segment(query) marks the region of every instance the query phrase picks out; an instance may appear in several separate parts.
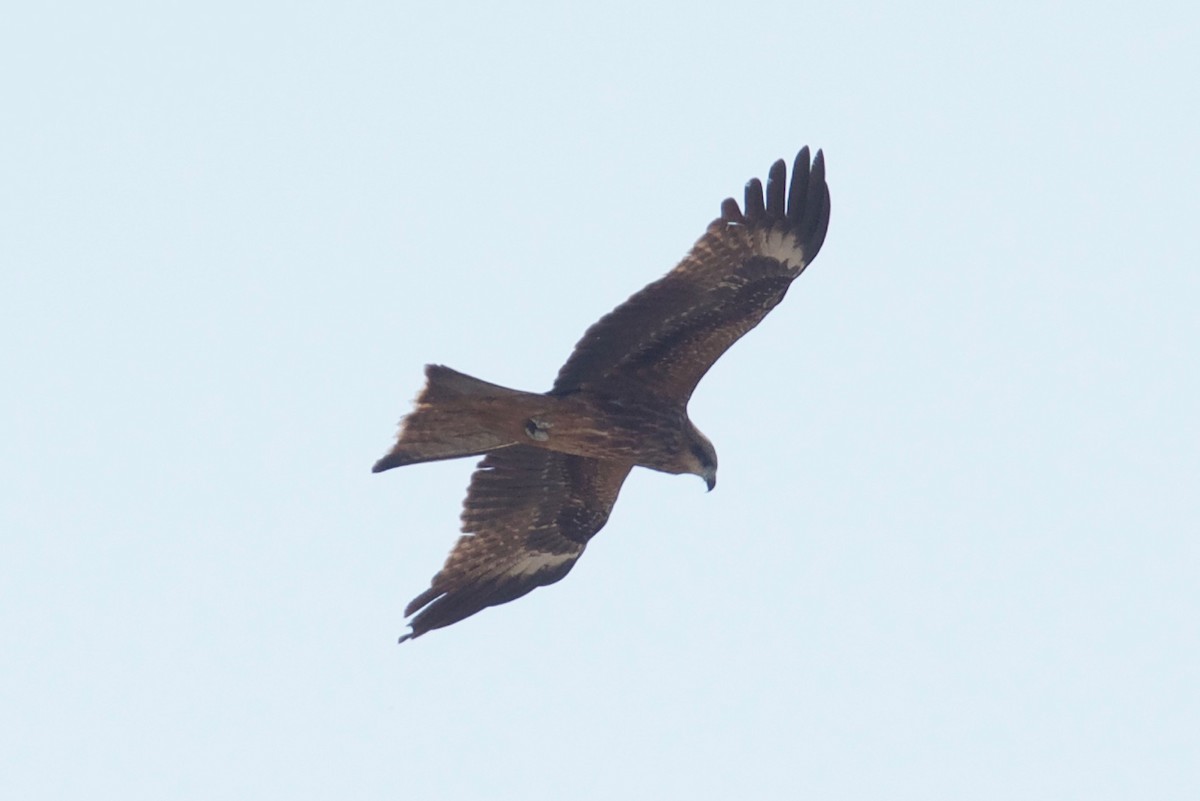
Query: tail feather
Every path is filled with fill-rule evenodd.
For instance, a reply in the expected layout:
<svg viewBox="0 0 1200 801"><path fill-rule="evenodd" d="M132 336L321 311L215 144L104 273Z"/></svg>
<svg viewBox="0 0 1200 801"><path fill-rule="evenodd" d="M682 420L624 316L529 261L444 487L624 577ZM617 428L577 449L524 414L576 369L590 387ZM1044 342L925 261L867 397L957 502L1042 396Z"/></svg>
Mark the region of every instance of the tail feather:
<svg viewBox="0 0 1200 801"><path fill-rule="evenodd" d="M425 367L427 382L422 392L418 398L417 403L431 403L447 400L457 400L468 398L519 396L528 394L520 391L493 384L457 371L443 365L430 364Z"/></svg>
<svg viewBox="0 0 1200 801"><path fill-rule="evenodd" d="M512 435L496 428L494 410L496 400L519 398L528 394L483 381L440 365L426 365L427 383L415 402L415 408L402 422L397 441L392 450L375 464L372 471L376 473L404 465L476 455L514 444Z"/></svg>

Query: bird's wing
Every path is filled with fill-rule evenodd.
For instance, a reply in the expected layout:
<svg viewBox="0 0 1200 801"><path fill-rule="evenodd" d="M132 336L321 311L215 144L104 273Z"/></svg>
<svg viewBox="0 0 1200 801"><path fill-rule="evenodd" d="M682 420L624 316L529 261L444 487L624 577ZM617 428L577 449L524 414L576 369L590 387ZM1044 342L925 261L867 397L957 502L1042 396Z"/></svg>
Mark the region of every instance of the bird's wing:
<svg viewBox="0 0 1200 801"><path fill-rule="evenodd" d="M432 580L431 587L408 604L404 615L415 615L402 641L454 623L488 607L506 603L563 578L581 555L588 540L603 527L632 464L585 458L523 446L511 446L487 454L472 477L462 514L464 536L459 539L440 572Z"/></svg>
<svg viewBox="0 0 1200 801"><path fill-rule="evenodd" d="M665 276L641 290L589 328L559 373L552 391L563 394L603 383L632 381L656 391L661 397L687 402L700 379L727 348L756 325L781 300L790 284L819 253L829 222L830 204L822 151L811 161L806 147L796 157L789 187L784 161L775 162L768 174L765 203L761 181L753 179L746 186L744 212L732 198L722 202L720 217L712 223L681 263Z"/></svg>

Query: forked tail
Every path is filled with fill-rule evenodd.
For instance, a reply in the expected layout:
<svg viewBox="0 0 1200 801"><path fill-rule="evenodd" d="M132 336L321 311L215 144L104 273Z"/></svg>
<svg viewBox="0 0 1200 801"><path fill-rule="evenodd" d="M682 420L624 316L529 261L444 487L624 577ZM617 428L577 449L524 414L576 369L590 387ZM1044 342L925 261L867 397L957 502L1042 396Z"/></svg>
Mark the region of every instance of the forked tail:
<svg viewBox="0 0 1200 801"><path fill-rule="evenodd" d="M518 418L530 401L542 397L492 384L440 365L426 365L427 383L416 400L414 410L403 419L396 443L390 452L373 466L374 473L409 464L477 455L519 442L507 420Z"/></svg>

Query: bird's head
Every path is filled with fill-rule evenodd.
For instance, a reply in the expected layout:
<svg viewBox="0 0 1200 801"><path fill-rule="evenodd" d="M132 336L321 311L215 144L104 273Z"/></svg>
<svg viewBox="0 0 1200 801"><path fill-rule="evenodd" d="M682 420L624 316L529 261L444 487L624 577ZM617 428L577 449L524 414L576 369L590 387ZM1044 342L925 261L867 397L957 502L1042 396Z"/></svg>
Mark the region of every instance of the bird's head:
<svg viewBox="0 0 1200 801"><path fill-rule="evenodd" d="M710 492L715 486L717 474L717 457L715 449L710 440L694 426L690 426L690 439L687 458L687 471L703 478Z"/></svg>

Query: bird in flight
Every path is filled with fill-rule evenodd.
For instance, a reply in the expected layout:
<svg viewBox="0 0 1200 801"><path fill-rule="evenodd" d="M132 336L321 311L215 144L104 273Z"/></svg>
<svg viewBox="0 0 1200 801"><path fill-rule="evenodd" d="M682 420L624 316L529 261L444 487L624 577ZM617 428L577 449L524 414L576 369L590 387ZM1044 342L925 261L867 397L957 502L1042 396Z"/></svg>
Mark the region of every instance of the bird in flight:
<svg viewBox="0 0 1200 801"><path fill-rule="evenodd" d="M713 445L689 419L686 406L698 382L720 356L782 300L789 287L820 251L829 224L830 200L821 150L811 160L807 146L797 154L789 181L783 159L770 167L765 189L757 177L746 184L744 211L731 197L721 203L720 214L677 267L624 302L585 331L548 393L524 392L492 384L439 365L425 366L426 384L402 423L394 447L374 465L373 473L420 462L484 455L471 479L461 516L463 533L429 587L405 608L411 629L399 642L451 625L488 607L506 603L567 576L590 540L606 523L626 476L636 465L672 474L696 474L712 489L716 483L717 457Z"/></svg>

